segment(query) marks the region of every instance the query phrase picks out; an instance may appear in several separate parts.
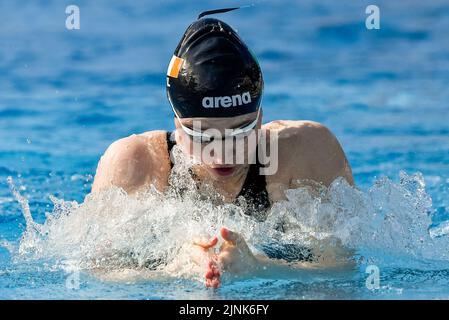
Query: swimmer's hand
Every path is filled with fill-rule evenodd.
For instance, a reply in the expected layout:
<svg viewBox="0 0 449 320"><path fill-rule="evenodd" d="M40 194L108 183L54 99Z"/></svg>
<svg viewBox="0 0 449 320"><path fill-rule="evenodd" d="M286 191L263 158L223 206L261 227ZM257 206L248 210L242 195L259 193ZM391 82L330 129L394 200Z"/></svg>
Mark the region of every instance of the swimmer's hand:
<svg viewBox="0 0 449 320"><path fill-rule="evenodd" d="M231 273L235 275L241 275L254 273L259 266L258 261L251 251L243 237L240 234L223 227L220 231L221 236L225 240L221 247L218 255L217 256L217 260L223 271Z"/></svg>
<svg viewBox="0 0 449 320"><path fill-rule="evenodd" d="M206 287L210 287L217 288L220 286L221 282L220 278L221 274L217 264L217 255L209 251L218 243L218 238L215 236L208 240L197 240L193 243L195 250L195 254L194 258L198 265L206 264L206 271L204 275L205 279L205 283Z"/></svg>
<svg viewBox="0 0 449 320"><path fill-rule="evenodd" d="M228 272L234 276L251 274L256 271L259 266L258 261L251 251L243 237L241 235L226 228L221 228L220 233L224 241L220 249L218 254L210 251L218 243L218 238L215 236L208 240L203 239L194 241L194 253L193 257L198 265L205 265L206 271L204 275L206 287L218 288L221 284L221 271Z"/></svg>

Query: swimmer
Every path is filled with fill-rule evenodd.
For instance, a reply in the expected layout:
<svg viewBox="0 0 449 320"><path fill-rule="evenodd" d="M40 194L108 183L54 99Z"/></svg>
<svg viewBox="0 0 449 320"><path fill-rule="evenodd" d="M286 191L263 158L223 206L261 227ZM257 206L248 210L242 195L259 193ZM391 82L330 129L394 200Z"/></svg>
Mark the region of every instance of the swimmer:
<svg viewBox="0 0 449 320"><path fill-rule="evenodd" d="M267 209L278 201L286 199L284 190L310 184L330 185L337 177L343 177L351 185L355 184L350 166L340 144L332 132L320 123L302 120L279 120L262 124L262 97L264 84L261 70L257 60L233 28L222 21L214 18L200 18L187 28L172 57L167 71L166 86L167 96L173 110L175 130L171 132L157 130L129 136L111 144L99 161L91 192L98 192L111 186L118 186L131 195L146 189L152 185L162 193L169 185L169 176L174 165L169 154L176 144L180 147L184 156L199 159L190 172L196 182L212 186L223 198L224 202L235 202L237 198L242 198L259 210ZM194 242L199 263L206 261L205 280L207 286L216 287L220 286L220 276L223 271L238 274L252 269L259 270L266 262L252 253L241 235L226 228L220 228L220 234L208 240L201 239ZM269 164L275 169L262 172L267 166L267 159L260 150L270 150ZM216 254L210 252L218 243L218 236L222 236L224 243ZM244 141L244 153L235 143L227 145L228 141ZM258 133L254 141L249 138L254 132ZM238 163L235 159L243 154L243 160Z"/></svg>

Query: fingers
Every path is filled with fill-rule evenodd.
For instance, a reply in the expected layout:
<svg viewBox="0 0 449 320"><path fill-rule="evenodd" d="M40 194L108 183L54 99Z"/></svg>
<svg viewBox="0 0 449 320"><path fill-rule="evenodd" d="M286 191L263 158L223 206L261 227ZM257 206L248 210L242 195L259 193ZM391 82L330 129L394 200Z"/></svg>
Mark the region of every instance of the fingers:
<svg viewBox="0 0 449 320"><path fill-rule="evenodd" d="M239 234L228 229L224 227L220 230L221 235L225 241L229 243L229 244L236 245L240 242L240 236Z"/></svg>
<svg viewBox="0 0 449 320"><path fill-rule="evenodd" d="M220 278L221 274L216 264L213 260L210 260L207 265L207 269L205 275L205 283L206 287L210 287L217 288L220 286Z"/></svg>
<svg viewBox="0 0 449 320"><path fill-rule="evenodd" d="M217 244L218 240L218 238L219 237L215 236L208 240L196 240L192 243L195 245L199 246L205 250L207 250L213 247Z"/></svg>
<svg viewBox="0 0 449 320"><path fill-rule="evenodd" d="M217 288L220 286L220 281L216 279L212 280L206 280L206 287L212 287L216 289Z"/></svg>
<svg viewBox="0 0 449 320"><path fill-rule="evenodd" d="M220 233L223 239L229 244L233 245L237 245L241 240L242 239L239 233L234 232L224 227L222 227L220 231ZM199 246L204 249L207 250L215 246L218 242L218 238L219 237L215 236L208 240L195 240L192 244Z"/></svg>

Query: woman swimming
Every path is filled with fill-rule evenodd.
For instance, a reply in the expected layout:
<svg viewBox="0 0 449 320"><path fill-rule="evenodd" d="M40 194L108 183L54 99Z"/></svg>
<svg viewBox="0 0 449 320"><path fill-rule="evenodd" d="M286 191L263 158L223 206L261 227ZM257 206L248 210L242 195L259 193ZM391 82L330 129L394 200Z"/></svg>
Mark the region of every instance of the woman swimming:
<svg viewBox="0 0 449 320"><path fill-rule="evenodd" d="M220 20L209 18L201 18L188 27L173 55L167 73L167 95L174 112L175 132L151 131L121 139L111 144L99 162L92 190L98 192L113 185L121 188L131 195L152 185L162 193L169 185L169 178L173 164L170 155L171 149L176 145L180 147L185 157L197 159L197 163L189 171L199 185L207 185L223 196L223 202L234 202L242 198L251 205L253 211L260 211L268 208L277 201L285 199L284 190L298 187L308 182L328 186L336 177L343 177L353 186L353 179L350 166L337 139L324 125L310 121L274 121L262 125L262 109L263 79L260 67L255 57L232 28ZM198 263L207 260L205 276L206 286L219 287L222 270L237 274L252 270L261 270L267 266L267 261L254 255L241 235L223 227L219 233L225 241L217 253L212 253L210 249L217 245L217 235L208 240L200 239L195 241L192 256Z"/></svg>

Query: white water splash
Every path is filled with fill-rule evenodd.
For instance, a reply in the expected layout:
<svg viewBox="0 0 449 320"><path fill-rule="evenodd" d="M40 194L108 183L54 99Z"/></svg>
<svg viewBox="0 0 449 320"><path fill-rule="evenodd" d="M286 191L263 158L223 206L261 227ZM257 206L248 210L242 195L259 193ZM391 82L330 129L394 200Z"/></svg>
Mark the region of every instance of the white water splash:
<svg viewBox="0 0 449 320"><path fill-rule="evenodd" d="M0 247L5 248L9 253L13 253L15 248L13 244L11 242L4 240L0 240Z"/></svg>
<svg viewBox="0 0 449 320"><path fill-rule="evenodd" d="M108 270L112 272L118 269L152 269L172 275L187 275L194 269L183 249L196 238L217 235L222 225L242 234L253 249L261 253L261 247L275 243L289 245L294 244L311 248L323 254L341 246L354 251L360 260L391 266L410 266L423 260L434 261L438 260L439 266L449 267L449 240L445 237L433 238L428 230L431 223L429 215L432 209L431 198L426 194L423 176L419 173L410 176L401 171L399 184L387 178L378 179L367 192L349 186L344 179L336 179L328 189L323 187L313 196L306 187L286 191L287 200L275 203L263 221L244 214L243 207L232 204L219 204L213 196L197 192L184 164L177 163L170 179L175 188L162 195L153 189L135 196L129 196L119 188L112 188L96 194L89 194L82 204L52 198L54 208L44 224L38 225L32 219L27 202L16 190L10 181L14 195L21 204L28 226L21 240L17 259L53 259L57 263L74 265L82 269ZM437 266L433 263L429 268Z"/></svg>

